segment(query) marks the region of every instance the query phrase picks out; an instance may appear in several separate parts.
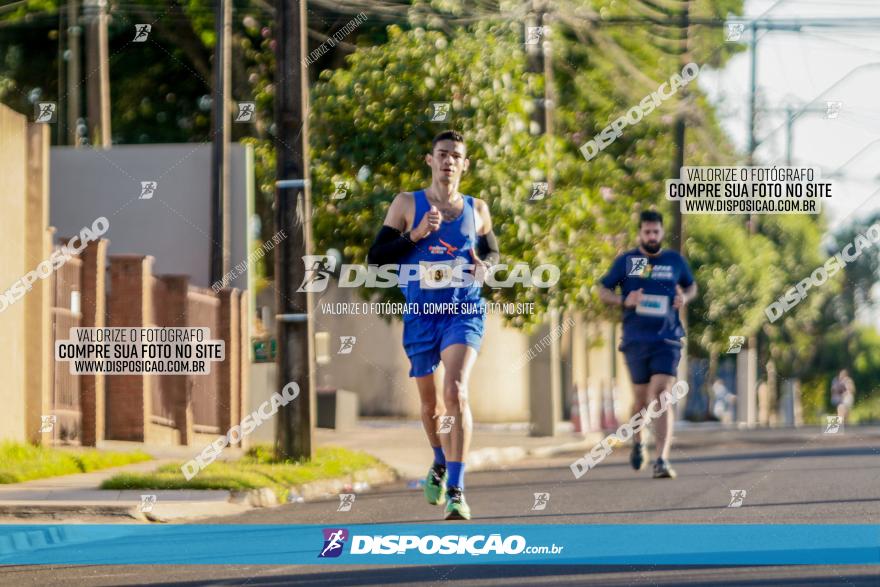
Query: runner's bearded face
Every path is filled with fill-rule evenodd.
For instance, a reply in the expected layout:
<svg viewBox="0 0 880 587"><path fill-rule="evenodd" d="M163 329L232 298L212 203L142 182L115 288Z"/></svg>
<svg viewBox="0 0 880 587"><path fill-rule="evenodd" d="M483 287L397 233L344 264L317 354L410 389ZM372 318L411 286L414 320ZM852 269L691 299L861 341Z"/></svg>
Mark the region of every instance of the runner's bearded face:
<svg viewBox="0 0 880 587"><path fill-rule="evenodd" d="M639 235L640 244L645 251L651 254L656 254L661 249L664 232L663 225L659 222L643 222L640 228Z"/></svg>
<svg viewBox="0 0 880 587"><path fill-rule="evenodd" d="M448 140L442 140L436 144L432 153L426 156L426 162L431 168L433 178L444 184L458 184L462 175L469 167L469 160L466 155L466 149L464 143Z"/></svg>

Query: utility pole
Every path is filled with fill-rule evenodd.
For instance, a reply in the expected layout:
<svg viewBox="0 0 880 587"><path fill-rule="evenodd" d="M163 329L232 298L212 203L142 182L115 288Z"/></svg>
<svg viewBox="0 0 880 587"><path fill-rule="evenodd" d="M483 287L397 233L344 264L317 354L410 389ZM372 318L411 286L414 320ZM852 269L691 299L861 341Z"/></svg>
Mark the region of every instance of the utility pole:
<svg viewBox="0 0 880 587"><path fill-rule="evenodd" d="M688 93L686 85L680 89L681 94L677 107L673 128L674 155L673 159L672 178L681 179L681 168L685 163L686 133L688 98ZM682 69L691 61L689 41L690 21L690 0L683 0L679 29L680 54L679 65ZM672 229L671 248L683 255L685 254L685 232L684 219L679 203L672 203ZM687 349L687 344L685 341L678 367L677 376L678 380L689 381L689 365ZM681 402L676 406L675 415L677 419L682 419L686 412L686 402ZM688 326L686 306L678 311L682 325L687 333Z"/></svg>
<svg viewBox="0 0 880 587"><path fill-rule="evenodd" d="M673 137L675 153L674 157L671 178L680 179L680 171L685 159L686 118L687 114L685 110L687 104L688 92L686 86L680 89L681 97L679 101L673 128ZM682 10L680 22L680 40L682 44L679 63L682 68L690 62L689 39L690 16L689 12L690 0L684 0ZM672 232L670 242L672 248L684 255L684 241L685 237L684 222L680 206L675 202L672 207Z"/></svg>
<svg viewBox="0 0 880 587"><path fill-rule="evenodd" d="M754 163L754 154L756 147L756 104L757 82L757 45L758 25L757 21L752 21L750 26L749 58L750 67L749 80L748 125L748 140L747 163L751 167ZM750 215L750 224L753 224L751 218L755 215Z"/></svg>
<svg viewBox="0 0 880 587"><path fill-rule="evenodd" d="M216 41L214 59L213 123L212 160L212 235L211 282L216 283L229 273L231 266L231 210L229 190L230 175L229 146L231 139L230 112L231 90L231 32L232 0L219 0L216 5L215 18Z"/></svg>
<svg viewBox="0 0 880 587"><path fill-rule="evenodd" d="M745 424L749 427L753 427L757 421L758 350L758 335L754 333L748 336L746 352L737 354L737 421ZM748 142L747 163L750 167L754 165L754 156L757 145L756 136L757 55L758 24L754 19L750 25L750 39L749 46L750 60L748 118ZM749 236L757 234L757 214L751 213L748 220Z"/></svg>
<svg viewBox="0 0 880 587"><path fill-rule="evenodd" d="M534 97L535 107L531 119L539 129L537 135L545 137L545 154L546 172L543 180L547 183L546 197L552 197L554 187L553 121L553 110L555 99L553 87L552 54L551 42L547 39L552 18L547 11L549 4L544 0L527 0L530 10L526 18L524 37L528 72L535 74L542 74L544 78L544 93ZM561 309L555 308L550 311L550 382L549 396L546 391L546 382L530 376L530 434L534 436L551 436L555 434L557 422L562 416L562 404L563 398L561 365L562 355L560 329ZM537 200L538 206L543 201Z"/></svg>
<svg viewBox="0 0 880 587"><path fill-rule="evenodd" d="M89 139L94 145L106 148L111 147L111 130L108 41L108 16L106 10L107 0L85 0L84 11L88 25L86 62L89 73L87 77L87 107L89 134Z"/></svg>
<svg viewBox="0 0 880 587"><path fill-rule="evenodd" d="M67 35L69 55L67 62L67 135L68 143L78 148L79 144L77 129L81 112L80 87L80 67L81 59L80 42L82 30L79 24L77 0L67 0Z"/></svg>
<svg viewBox="0 0 880 587"><path fill-rule="evenodd" d="M285 229L289 236L277 246L275 258L277 343L277 388L279 392L288 382L295 382L300 390L298 398L279 409L275 448L276 457L297 459L313 457L312 433L315 421L315 376L313 324L311 318L312 294L301 290L306 276L305 255L311 255L311 203L309 173L308 80L305 69L307 19L306 0L276 0L276 80L276 99L275 103L276 159L275 230ZM320 269L316 266L310 277L318 277Z"/></svg>

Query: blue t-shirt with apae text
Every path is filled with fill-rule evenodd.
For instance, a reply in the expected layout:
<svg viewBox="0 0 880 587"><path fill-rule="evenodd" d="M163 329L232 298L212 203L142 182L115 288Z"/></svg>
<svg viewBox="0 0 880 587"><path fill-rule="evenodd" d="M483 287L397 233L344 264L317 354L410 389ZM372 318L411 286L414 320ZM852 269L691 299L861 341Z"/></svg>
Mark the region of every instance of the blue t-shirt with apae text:
<svg viewBox="0 0 880 587"><path fill-rule="evenodd" d="M625 252L616 258L609 271L601 280L602 285L611 290L620 289L623 299L631 292L639 289L643 290L642 302L635 308L623 308L623 331L622 342L650 342L666 340L678 342L685 334L678 312L673 306L677 285L686 288L694 283L692 272L686 260L677 251L662 249L655 255L648 255L636 248Z"/></svg>

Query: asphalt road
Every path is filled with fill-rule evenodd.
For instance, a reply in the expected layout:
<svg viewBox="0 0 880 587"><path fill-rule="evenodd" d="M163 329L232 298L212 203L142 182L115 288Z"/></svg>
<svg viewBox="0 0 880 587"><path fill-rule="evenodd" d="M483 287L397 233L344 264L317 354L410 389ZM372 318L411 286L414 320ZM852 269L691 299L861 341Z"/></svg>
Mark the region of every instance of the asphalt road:
<svg viewBox="0 0 880 587"><path fill-rule="evenodd" d="M474 522L507 524L688 523L837 523L880 524L880 436L853 428L840 435L738 432L689 434L674 448L672 461L679 475L677 480L652 480L649 471L633 472L626 463L626 449L620 450L581 479L576 481L567 467L577 455L529 462L506 470L468 474L466 495L474 513ZM0 584L24 586L57 583L68 585L128 585L151 584L182 585L478 585L482 586L551 585L880 585L880 566L796 566L782 567L556 566L339 566L328 567L298 566L87 566L4 567L0 572ZM239 516L209 519L206 523L293 524L316 523L337 526L356 523L400 524L434 522L442 519L442 510L425 504L420 490L408 489L403 482L358 495L351 512L337 512L338 499L252 511ZM544 511L532 511L535 492L549 492L550 500ZM731 490L747 491L741 507L729 508Z"/></svg>

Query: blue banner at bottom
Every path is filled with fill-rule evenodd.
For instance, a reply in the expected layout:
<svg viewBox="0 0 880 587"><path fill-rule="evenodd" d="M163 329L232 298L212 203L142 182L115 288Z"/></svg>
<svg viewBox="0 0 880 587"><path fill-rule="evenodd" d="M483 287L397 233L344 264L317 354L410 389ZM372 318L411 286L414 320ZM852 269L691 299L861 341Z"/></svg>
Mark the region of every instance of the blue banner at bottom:
<svg viewBox="0 0 880 587"><path fill-rule="evenodd" d="M367 524L337 525L62 525L0 525L0 564L169 564L291 564L441 565L446 564L540 564L665 565L880 564L880 525L494 525L444 524L383 525Z"/></svg>

